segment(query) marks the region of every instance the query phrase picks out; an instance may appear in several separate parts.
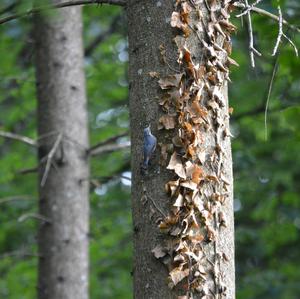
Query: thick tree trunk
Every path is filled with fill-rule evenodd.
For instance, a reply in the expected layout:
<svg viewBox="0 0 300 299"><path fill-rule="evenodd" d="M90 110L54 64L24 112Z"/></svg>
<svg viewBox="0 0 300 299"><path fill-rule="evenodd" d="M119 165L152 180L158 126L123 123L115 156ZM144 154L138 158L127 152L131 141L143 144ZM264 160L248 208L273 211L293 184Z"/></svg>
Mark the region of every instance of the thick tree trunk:
<svg viewBox="0 0 300 299"><path fill-rule="evenodd" d="M151 251L157 246L173 238L160 232L157 224L165 217L161 214L168 215L174 201L165 191L165 185L168 181L176 179L172 171L165 169L174 150L171 145L173 137L178 135L178 127L169 130L163 129L158 131L159 117L166 115L159 104L164 95L163 91L159 87L157 75L161 78L175 74L179 66L176 61L178 57L177 48L174 42L174 38L179 32L171 27L170 23L175 1L167 1L129 0L127 7L129 38L129 79L132 147L132 170L133 174L132 191L133 218L134 228L134 298L156 299L161 298L192 298L191 292L182 284L170 289L167 282L168 275L172 268L168 269L160 260L155 258ZM194 298L235 298L234 243L233 201L232 182L232 166L230 141L228 135L228 111L227 88L226 79L223 83L219 84L224 104L219 106L204 88L201 95L203 107L207 111L206 122L209 126L198 126L203 142L196 150L204 152L203 161L196 162L206 175L199 185L199 193L205 207L210 206L213 216L208 220L214 229L214 237L210 236L207 229L202 243L204 258L199 262L205 268L206 274L205 288L201 291L193 293ZM143 129L151 123L152 132L158 139L158 147L147 174L140 171L143 158ZM196 31L191 29L187 39L187 44L194 62L201 65L206 64L204 46L200 41L200 37L208 42L204 30L200 29L197 36ZM185 2L192 8L191 17L193 22L202 14L204 23L199 22L201 28L206 27L209 20L209 13L204 1L176 1ZM169 149L167 163L163 162L164 158L161 151L167 148ZM186 284L190 285L193 279L191 270ZM192 5L193 2L199 3L199 14ZM215 124L218 117L224 121L219 129L219 124ZM221 203L214 199L218 193L222 198ZM218 42L222 45L222 37L218 36ZM219 154L215 153L221 150L222 154L222 162ZM208 228L199 226L201 232ZM226 196L221 193L226 189ZM170 262L162 260L170 266ZM180 157L179 150L175 148ZM219 162L214 164L215 159Z"/></svg>
<svg viewBox="0 0 300 299"><path fill-rule="evenodd" d="M47 16L35 16L36 58L36 67L38 102L38 121L39 151L39 204L40 208L39 212L44 219L40 226L38 237L39 250L38 299L88 299L88 271L89 191L88 179L89 175L89 164L86 152L89 145L88 140L88 127L83 60L82 27L81 10L78 6L55 11L55 15ZM53 1L54 4L63 1Z"/></svg>

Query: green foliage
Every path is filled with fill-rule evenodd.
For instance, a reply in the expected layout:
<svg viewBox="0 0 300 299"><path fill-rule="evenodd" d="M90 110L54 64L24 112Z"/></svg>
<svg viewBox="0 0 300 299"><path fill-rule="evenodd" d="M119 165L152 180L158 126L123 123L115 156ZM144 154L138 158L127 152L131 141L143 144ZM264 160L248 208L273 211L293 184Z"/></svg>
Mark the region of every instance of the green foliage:
<svg viewBox="0 0 300 299"><path fill-rule="evenodd" d="M295 57L292 47L286 44L280 49L279 66L271 96L267 122L268 138L265 142L264 111L268 88L275 60L270 55L277 37L278 24L262 16L253 15L254 31L257 48L265 55L256 59L257 69L251 70L249 61L247 29L236 22L240 29L233 43L233 56L241 66L232 70L229 98L234 110L232 119L234 171L235 179L237 298L246 299L295 299L299 297L300 259L300 196L299 181L300 177L299 134L299 73L300 61ZM119 178L122 173L129 170L129 151L124 150L92 158L91 213L90 260L91 265L90 290L91 298L132 299L131 275L132 263L130 192L127 180ZM21 223L17 220L21 215L37 211L37 178L35 173L24 175L18 174L21 169L31 168L37 165L35 149L25 144L0 137L1 168L0 175L0 224L0 297L7 299L35 299L37 270L36 221L31 219ZM90 140L94 144L128 131L129 124L127 90L127 42L124 25L125 21L121 18L112 34L102 41L85 60L89 104ZM0 130L5 130L35 138L37 134L35 117L36 103L31 19L27 17L0 26L0 90ZM112 22L122 11L118 8L103 5L84 7L85 41L86 48L100 34L108 31ZM295 24L299 21L299 1L287 0L281 2L284 17ZM261 7L276 13L277 1L264 1ZM14 11L19 12L31 7L33 1L17 1L22 4L15 7ZM296 44L300 45L300 36L288 31ZM13 2L6 0L0 3L0 10Z"/></svg>
<svg viewBox="0 0 300 299"><path fill-rule="evenodd" d="M265 54L262 58L256 58L257 66L256 70L250 70L249 63L245 64L246 43L247 33L243 31L241 37L236 41L237 45L234 52L237 61L241 64L241 68L234 70L232 74L233 84L229 87L231 104L235 109L235 113L232 118L232 129L236 137L233 141L233 148L235 187L236 258L237 298L245 299L262 298L295 299L299 297L300 288L298 282L300 275L297 265L300 260L299 250L300 240L300 221L299 214L300 200L298 183L300 161L298 153L299 149L299 104L298 99L299 91L299 62L290 46L285 44L280 48L279 67L275 79L271 95L267 121L268 139L265 141L264 113L269 84L275 61L268 53L272 53L274 43L277 37L278 25L262 16L255 16L254 21L254 32L258 45L258 49ZM294 1L285 1L282 11L286 19L286 10L290 8L290 23L297 23L295 7L299 7L299 3ZM295 42L299 46L299 37L289 31ZM264 7L270 11L270 7L266 3ZM272 4L276 7L277 1ZM275 8L272 13L277 13Z"/></svg>
<svg viewBox="0 0 300 299"><path fill-rule="evenodd" d="M112 153L106 156L92 158L92 178L103 187L91 188L91 244L90 248L91 268L90 288L91 298L131 298L132 291L131 282L131 257L132 253L131 234L130 190L118 176L129 167L129 150ZM18 219L22 214L37 212L37 177L35 173L24 175L18 174L19 170L36 167L36 149L22 143L0 137L1 162L0 183L0 221L1 225L0 236L0 297L10 299L31 299L36 297L37 256L36 237L37 222L33 218L19 224ZM121 21L117 26L116 31L95 48L91 55L86 58L87 90L89 102L90 130L91 144L95 144L113 136L128 131L127 86L126 72L127 58L127 41L124 35L124 26ZM33 45L31 35L32 25L30 17L19 20L0 26L0 54L3 58L0 62L1 87L0 104L1 116L0 129L36 138L36 102L33 51ZM84 8L85 38L85 46L89 45L97 36L109 28L113 18L120 14L120 9L110 6L92 7ZM31 7L33 1L25 1L15 8L15 12L20 12Z"/></svg>

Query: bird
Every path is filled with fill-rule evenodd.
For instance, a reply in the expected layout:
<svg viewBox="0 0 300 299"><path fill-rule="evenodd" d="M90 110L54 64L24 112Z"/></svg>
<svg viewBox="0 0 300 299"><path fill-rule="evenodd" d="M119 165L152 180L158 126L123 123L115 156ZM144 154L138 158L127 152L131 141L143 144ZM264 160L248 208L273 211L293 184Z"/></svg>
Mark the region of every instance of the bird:
<svg viewBox="0 0 300 299"><path fill-rule="evenodd" d="M143 171L147 171L150 159L155 151L157 143L157 139L151 132L151 130L150 125L145 128L144 129L144 142L143 147L144 157L143 161L142 168Z"/></svg>

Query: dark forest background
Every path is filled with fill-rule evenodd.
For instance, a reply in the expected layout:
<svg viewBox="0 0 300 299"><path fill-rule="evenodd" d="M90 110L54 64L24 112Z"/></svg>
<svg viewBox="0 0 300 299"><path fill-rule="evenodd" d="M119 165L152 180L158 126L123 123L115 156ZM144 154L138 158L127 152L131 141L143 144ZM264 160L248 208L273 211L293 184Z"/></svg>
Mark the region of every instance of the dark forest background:
<svg viewBox="0 0 300 299"><path fill-rule="evenodd" d="M264 55L256 59L256 68L252 70L249 59L247 26L238 19L234 21L239 29L233 40L233 58L240 64L240 68L232 67L229 95L230 106L234 108L231 120L235 191L236 263L237 299L298 299L300 292L300 154L300 107L299 103L300 83L300 61L295 55L293 48L287 44L281 44L278 58L271 56L278 32L278 23L268 18L253 14L254 34L256 46ZM92 173L90 193L91 214L90 255L91 264L90 293L92 299L132 299L131 275L132 235L130 200L130 170L129 127L127 67L128 61L125 12L118 7L90 5L84 8L85 63L89 104L89 116L91 144L99 143L120 144L122 149L97 155L91 161ZM0 137L0 298L15 299L31 299L36 297L37 255L36 234L37 220L29 216L37 212L37 174L34 169L37 164L36 149L21 142ZM29 16L0 26L0 129L36 139L36 104L34 58L34 41L32 35L32 21ZM0 18L14 12L25 11L32 6L32 1L2 0L0 4ZM300 3L296 0L281 1L283 16L292 24L299 24L300 14ZM264 113L270 81L277 60L278 67L271 94L267 120L268 138L265 141ZM277 15L277 1L264 1L260 6ZM285 32L299 47L300 34L285 27Z"/></svg>

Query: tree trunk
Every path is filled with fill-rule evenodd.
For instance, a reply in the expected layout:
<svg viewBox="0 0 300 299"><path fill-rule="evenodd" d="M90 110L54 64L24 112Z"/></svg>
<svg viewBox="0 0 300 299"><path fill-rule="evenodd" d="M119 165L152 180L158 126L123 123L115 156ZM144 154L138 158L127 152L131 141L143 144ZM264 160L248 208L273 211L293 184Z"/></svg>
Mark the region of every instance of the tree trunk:
<svg viewBox="0 0 300 299"><path fill-rule="evenodd" d="M231 147L229 133L227 87L226 79L228 75L226 50L215 50L220 57L216 59L209 58L208 49L211 41L209 35L208 24L215 16L208 11L206 1L178 1L179 5L178 11L184 11L184 5L188 5L190 25L188 35L178 29L180 25L173 24L173 29L170 23L175 1L163 1L129 0L127 7L129 38L129 81L132 149L132 196L134 235L134 299L206 298L235 298L234 245L233 194ZM198 207L203 206L195 212L198 223L198 233L204 237L195 246L198 254L204 255L196 264L187 252L182 251L182 256L189 261L181 265L188 275L184 274L184 280L171 275L179 264L174 259L177 253L176 248L184 233L184 223L178 224L180 231L179 235L170 229L165 233L161 232L157 224L162 228L166 226L165 215L174 216L174 200L165 190L165 185L170 181L183 183L185 175L178 175L179 170L172 171L171 155L178 163L190 161L196 168L202 171L202 177L198 174L198 188L192 192L199 198ZM167 94L162 86L166 83L165 88L168 92L167 79L177 73L183 73L183 89L190 85L192 75L187 66L191 59L194 63L193 69L198 62L203 71L202 81L208 83L201 88L195 84L195 91L191 92L185 102L186 108L197 98L196 106L204 113L203 120L193 123L185 110L174 109L171 99L175 100ZM147 172L140 171L143 159L143 129L151 123L152 133L158 138L158 147ZM197 135L202 140L194 149L198 158L188 157L186 150L190 144L184 144L184 149L174 146L174 138L187 133L188 124L180 124L180 117L186 118L193 126L193 136ZM174 43L174 39L177 35L184 38L191 57L182 54L180 66L178 62L178 49L183 54L185 50ZM223 34L211 26L218 45L223 48L230 43L229 34ZM225 67L221 72L218 65L211 69L220 77L209 82L209 63L214 64L220 58ZM177 186L176 197L179 189L186 195L191 193L187 188ZM180 213L186 213L187 208L180 206L178 216L182 220ZM216 19L223 18L217 6ZM215 87L219 92L218 96L209 91ZM169 109L164 103L164 99L170 100ZM199 276L203 277L201 281L195 282ZM229 9L224 2L223 9ZM185 21L182 13L181 23ZM168 109L171 115L165 114Z"/></svg>
<svg viewBox="0 0 300 299"><path fill-rule="evenodd" d="M88 157L86 153L89 146L88 135L87 103L86 99L83 60L82 27L81 8L77 7L56 10L54 15L46 16L35 16L36 62L37 91L38 95L38 125L39 147L38 155L39 163L39 212L42 219L38 236L39 251L38 298L43 299L88 299L88 252L89 210L89 186L88 182L89 172L89 166ZM54 4L63 1L53 1Z"/></svg>

